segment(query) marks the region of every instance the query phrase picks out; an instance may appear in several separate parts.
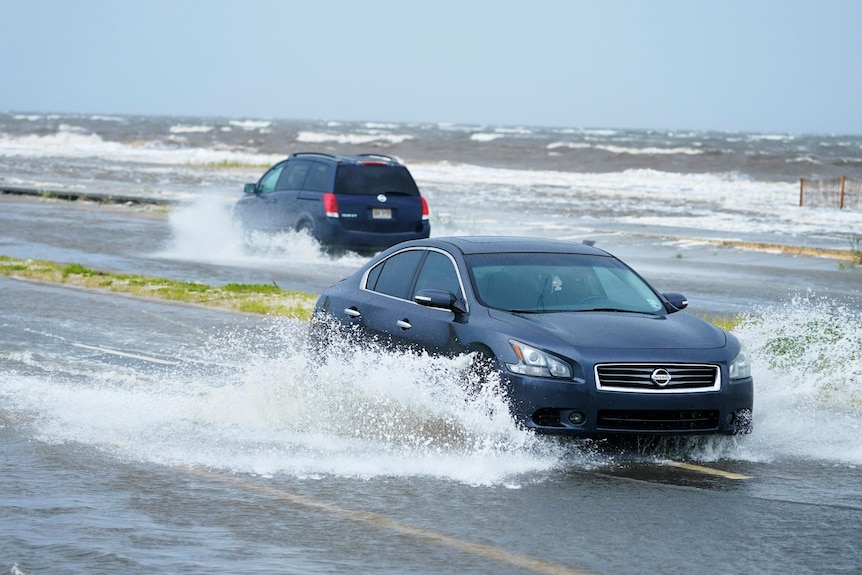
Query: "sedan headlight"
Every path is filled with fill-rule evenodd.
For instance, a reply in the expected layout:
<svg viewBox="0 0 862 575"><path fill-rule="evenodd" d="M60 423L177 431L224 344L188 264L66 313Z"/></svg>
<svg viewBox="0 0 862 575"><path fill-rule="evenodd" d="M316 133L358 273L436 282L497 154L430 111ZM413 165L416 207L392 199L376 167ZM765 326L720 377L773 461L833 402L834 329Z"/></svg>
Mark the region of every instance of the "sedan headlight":
<svg viewBox="0 0 862 575"><path fill-rule="evenodd" d="M523 375L542 377L572 378L572 370L568 363L550 354L515 340L508 340L518 359L518 363L506 363L506 367L512 372Z"/></svg>
<svg viewBox="0 0 862 575"><path fill-rule="evenodd" d="M730 364L729 367L729 376L731 380L742 379L747 378L751 376L751 368L748 350L744 344L740 343L740 348L737 354Z"/></svg>

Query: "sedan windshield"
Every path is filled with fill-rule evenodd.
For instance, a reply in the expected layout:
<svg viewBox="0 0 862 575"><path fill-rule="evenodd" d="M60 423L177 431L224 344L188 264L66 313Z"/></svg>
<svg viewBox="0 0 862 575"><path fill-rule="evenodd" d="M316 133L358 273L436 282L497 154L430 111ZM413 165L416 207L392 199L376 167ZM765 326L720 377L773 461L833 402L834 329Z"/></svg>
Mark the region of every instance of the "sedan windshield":
<svg viewBox="0 0 862 575"><path fill-rule="evenodd" d="M591 311L602 310L657 314L663 312L663 305L658 295L634 272L615 258L606 256L574 254L522 253L499 253L495 254L476 254L466 257L475 292L485 306L501 310L528 313Z"/></svg>

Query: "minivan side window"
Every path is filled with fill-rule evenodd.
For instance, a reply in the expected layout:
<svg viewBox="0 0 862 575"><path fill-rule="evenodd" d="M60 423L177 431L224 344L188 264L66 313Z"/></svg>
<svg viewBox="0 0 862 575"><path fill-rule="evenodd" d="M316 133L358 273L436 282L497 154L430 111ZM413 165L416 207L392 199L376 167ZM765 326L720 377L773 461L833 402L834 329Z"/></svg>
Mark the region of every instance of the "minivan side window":
<svg viewBox="0 0 862 575"><path fill-rule="evenodd" d="M301 189L313 162L305 160L288 160L286 168L281 175L276 186L275 190L297 190Z"/></svg>
<svg viewBox="0 0 862 575"><path fill-rule="evenodd" d="M416 271L425 251L413 249L398 253L380 263L369 273L365 289L407 300L410 295L410 288Z"/></svg>
<svg viewBox="0 0 862 575"><path fill-rule="evenodd" d="M333 166L319 162L312 162L310 169L302 188L303 190L319 192L331 192Z"/></svg>
<svg viewBox="0 0 862 575"><path fill-rule="evenodd" d="M280 177L287 162L283 162L270 168L261 178L258 185L257 191L262 194L271 193L276 189L276 184Z"/></svg>

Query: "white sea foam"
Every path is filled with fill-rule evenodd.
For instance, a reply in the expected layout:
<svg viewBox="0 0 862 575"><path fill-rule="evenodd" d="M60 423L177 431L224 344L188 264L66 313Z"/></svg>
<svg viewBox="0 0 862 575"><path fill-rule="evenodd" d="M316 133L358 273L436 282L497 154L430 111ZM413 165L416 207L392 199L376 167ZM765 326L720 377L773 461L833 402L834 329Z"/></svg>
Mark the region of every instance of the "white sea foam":
<svg viewBox="0 0 862 575"><path fill-rule="evenodd" d="M181 124L179 125L174 125L169 128L170 133L174 134L195 133L207 133L213 131L215 127L210 125L185 125Z"/></svg>
<svg viewBox="0 0 862 575"><path fill-rule="evenodd" d="M759 182L732 174L684 174L641 169L610 173L587 173L490 168L461 164L418 164L411 164L411 169L421 188L427 192L433 211L460 215L462 223L470 218L502 218L504 213L517 215L521 229L527 229L531 221L554 224L553 218L575 214L579 218L613 218L615 222L658 226L689 227L694 230L713 230L743 235L755 232L773 232L788 235L813 235L834 236L837 248L847 248L846 239L855 230L862 229L862 211L804 207L798 205L798 185L779 182ZM511 223L510 219L499 219L502 234Z"/></svg>
<svg viewBox="0 0 862 575"><path fill-rule="evenodd" d="M470 140L478 142L489 142L500 139L505 137L505 135L501 133L475 133L470 136Z"/></svg>
<svg viewBox="0 0 862 575"><path fill-rule="evenodd" d="M752 134L747 137L748 140L753 141L792 141L796 139L796 136L791 134Z"/></svg>
<svg viewBox="0 0 862 575"><path fill-rule="evenodd" d="M261 130L271 127L273 121L265 120L232 120L228 123L232 126L240 128L248 131Z"/></svg>
<svg viewBox="0 0 862 575"><path fill-rule="evenodd" d="M298 133L296 139L299 142L310 143L335 143L344 145L380 144L398 144L414 138L412 136L404 134L374 133L361 134L353 133L341 133L337 134L316 132L303 131Z"/></svg>
<svg viewBox="0 0 862 575"><path fill-rule="evenodd" d="M696 155L703 154L704 150L688 147L677 147L671 148L649 147L636 148L630 147L606 145L599 145L580 142L574 142L559 141L546 144L546 149L552 150L561 148L582 149L593 149L605 151L617 154L644 155Z"/></svg>
<svg viewBox="0 0 862 575"><path fill-rule="evenodd" d="M281 155L258 154L244 150L221 150L213 148L171 148L161 141L139 141L132 144L126 144L104 140L99 136L72 125L64 125L55 133L42 136L33 134L24 136L12 137L6 134L0 134L0 154L11 157L34 158L56 157L61 158L82 158L95 157L103 160L147 164L163 164L179 166L187 166L191 164L215 164L223 162L233 162L247 164L271 164L283 158ZM204 131L204 127L191 127L185 132ZM183 133L184 128L180 127L178 133Z"/></svg>

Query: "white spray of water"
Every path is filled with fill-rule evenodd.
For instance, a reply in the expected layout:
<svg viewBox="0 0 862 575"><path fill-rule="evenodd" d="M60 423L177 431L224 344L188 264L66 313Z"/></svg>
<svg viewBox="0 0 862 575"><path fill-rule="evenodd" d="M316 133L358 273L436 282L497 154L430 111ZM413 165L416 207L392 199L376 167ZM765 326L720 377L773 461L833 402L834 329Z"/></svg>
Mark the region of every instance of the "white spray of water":
<svg viewBox="0 0 862 575"><path fill-rule="evenodd" d="M735 332L747 343L752 352L755 382L755 431L742 449L747 456L767 460L776 458L807 459L862 464L862 318L859 311L810 295L795 297L780 306L758 311L746 319Z"/></svg>
<svg viewBox="0 0 862 575"><path fill-rule="evenodd" d="M53 363L48 377L10 376L0 391L7 409L32 417L40 439L52 442L77 442L112 451L121 456L158 463L200 466L266 475L285 473L300 477L340 476L364 478L384 476L429 476L479 485L515 485L567 469L614 465L621 457L684 458L702 461L731 460L754 461L791 460L862 464L862 428L858 423L862 407L862 333L858 313L802 298L779 309L762 310L746 319L737 331L753 351L757 392L755 430L750 436L671 439L648 444L632 455L609 454L588 443L570 443L539 437L518 428L508 415L505 402L492 385L472 393L467 383L469 357L443 358L417 353L394 352L366 343L358 346L352 332L333 338L323 351L307 344L303 322L274 320L264 332L216 333L201 354L212 359L215 369L202 370L199 363L180 370L165 368L145 372L116 369L95 373Z"/></svg>
<svg viewBox="0 0 862 575"><path fill-rule="evenodd" d="M346 253L335 256L324 255L320 245L307 234L292 232L269 234L257 232L247 232L232 218L231 210L236 198L226 198L215 195L201 197L191 203L172 210L169 216L172 234L171 246L155 256L174 259L248 267L270 267L274 265L321 265L353 269L360 266L366 259L354 254Z"/></svg>
<svg viewBox="0 0 862 575"><path fill-rule="evenodd" d="M469 358L438 358L412 353L387 351L373 345L356 346L353 334L333 338L324 352L306 345L305 323L276 320L265 334L241 332L216 335L205 350L220 367L211 370L159 368L148 372L111 369L96 377L82 377L79 368L56 366L50 377L12 377L0 390L6 406L33 419L39 438L49 442L76 442L107 450L123 457L169 465L191 465L266 475L285 473L301 477L328 475L367 478L381 476L431 476L475 484L507 484L515 477L545 472L559 466L559 447L542 441L513 424L503 398L491 387L470 394L464 388Z"/></svg>

